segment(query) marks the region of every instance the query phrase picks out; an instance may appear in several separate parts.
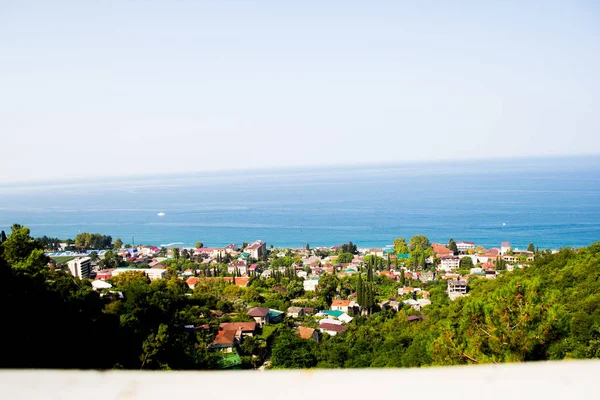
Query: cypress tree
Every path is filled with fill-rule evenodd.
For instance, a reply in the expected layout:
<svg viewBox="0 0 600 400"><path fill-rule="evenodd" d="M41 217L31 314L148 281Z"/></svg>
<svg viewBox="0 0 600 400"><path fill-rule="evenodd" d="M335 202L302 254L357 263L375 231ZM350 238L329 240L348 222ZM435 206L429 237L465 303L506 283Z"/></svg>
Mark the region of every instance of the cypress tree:
<svg viewBox="0 0 600 400"><path fill-rule="evenodd" d="M390 256L388 253L387 258L387 268L388 272L390 270L391 262Z"/></svg>
<svg viewBox="0 0 600 400"><path fill-rule="evenodd" d="M363 295L363 287L361 274L358 275L357 290L357 302L360 304L358 305L364 306Z"/></svg>

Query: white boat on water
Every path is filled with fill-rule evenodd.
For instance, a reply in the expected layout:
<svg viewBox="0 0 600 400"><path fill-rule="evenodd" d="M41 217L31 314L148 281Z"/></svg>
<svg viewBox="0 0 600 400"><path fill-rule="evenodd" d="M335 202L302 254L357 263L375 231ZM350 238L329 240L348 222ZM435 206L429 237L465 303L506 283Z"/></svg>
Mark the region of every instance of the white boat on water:
<svg viewBox="0 0 600 400"><path fill-rule="evenodd" d="M165 213L164 212L160 212L157 214L160 218L161 217L165 216Z"/></svg>

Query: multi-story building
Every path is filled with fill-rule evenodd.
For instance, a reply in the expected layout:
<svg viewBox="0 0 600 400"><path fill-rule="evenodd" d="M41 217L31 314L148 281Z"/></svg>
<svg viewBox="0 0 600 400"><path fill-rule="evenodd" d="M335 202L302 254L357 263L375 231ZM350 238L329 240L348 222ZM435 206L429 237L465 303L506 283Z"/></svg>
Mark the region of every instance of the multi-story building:
<svg viewBox="0 0 600 400"><path fill-rule="evenodd" d="M459 252L465 253L470 249L475 249L475 242L459 241L455 243Z"/></svg>
<svg viewBox="0 0 600 400"><path fill-rule="evenodd" d="M457 256L446 256L439 259L441 260L440 269L447 271L452 271L450 270L455 269L459 268L460 262L460 258Z"/></svg>
<svg viewBox="0 0 600 400"><path fill-rule="evenodd" d="M73 260L72 260L67 263L70 273L75 277L80 279L85 278L90 278L92 268L91 267L91 261L90 257L79 257Z"/></svg>
<svg viewBox="0 0 600 400"><path fill-rule="evenodd" d="M510 242L502 242L501 245L500 254L503 255L507 254L507 253L511 248Z"/></svg>
<svg viewBox="0 0 600 400"><path fill-rule="evenodd" d="M456 293L465 294L466 294L467 290L467 282L464 280L455 280L451 279L453 280L448 280L448 290L447 288L448 294Z"/></svg>
<svg viewBox="0 0 600 400"><path fill-rule="evenodd" d="M262 255L266 253L266 243L260 240L258 240L247 246L247 247L243 250L249 254L251 258L255 259L259 259Z"/></svg>

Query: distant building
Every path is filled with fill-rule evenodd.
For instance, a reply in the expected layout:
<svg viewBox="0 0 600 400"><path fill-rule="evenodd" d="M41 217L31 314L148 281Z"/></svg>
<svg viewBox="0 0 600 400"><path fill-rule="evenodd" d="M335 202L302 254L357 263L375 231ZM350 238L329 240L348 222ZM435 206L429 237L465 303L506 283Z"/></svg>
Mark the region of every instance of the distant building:
<svg viewBox="0 0 600 400"><path fill-rule="evenodd" d="M475 242L459 241L455 243L459 252L466 252L470 249L475 249Z"/></svg>
<svg viewBox="0 0 600 400"><path fill-rule="evenodd" d="M341 311L347 313L349 309L354 307L354 301L348 300L337 300L337 299L332 301L331 309Z"/></svg>
<svg viewBox="0 0 600 400"><path fill-rule="evenodd" d="M85 278L90 278L91 274L91 261L90 257L80 257L70 261L67 263L70 273L75 277L80 279Z"/></svg>
<svg viewBox="0 0 600 400"><path fill-rule="evenodd" d="M312 339L318 342L319 340L319 332L315 329L308 327L303 326L299 326L298 329L298 335L303 339Z"/></svg>
<svg viewBox="0 0 600 400"><path fill-rule="evenodd" d="M467 290L467 282L464 280L448 280L448 286L447 290L449 295L450 294L455 293L466 294Z"/></svg>
<svg viewBox="0 0 600 400"><path fill-rule="evenodd" d="M131 271L143 271L150 280L154 280L164 278L166 274L166 269L150 268L146 269L128 268L116 268L112 273L113 278L121 273Z"/></svg>
<svg viewBox="0 0 600 400"><path fill-rule="evenodd" d="M501 255L505 255L511 248L510 242L502 242L501 244L500 253Z"/></svg>
<svg viewBox="0 0 600 400"><path fill-rule="evenodd" d="M319 278L311 278L303 281L304 290L307 291L315 291L318 286Z"/></svg>
<svg viewBox="0 0 600 400"><path fill-rule="evenodd" d="M251 258L255 259L259 259L262 255L266 253L266 243L260 240L259 240L247 246L244 250L244 252L248 253Z"/></svg>
<svg viewBox="0 0 600 400"><path fill-rule="evenodd" d="M440 270L441 269L447 271L452 271L450 270L455 269L459 268L460 262L460 260L458 256L446 256L441 258Z"/></svg>
<svg viewBox="0 0 600 400"><path fill-rule="evenodd" d="M441 258L446 256L450 256L454 255L453 251L449 249L445 246L441 244L437 243L433 243L431 246L433 250L433 251L437 258Z"/></svg>

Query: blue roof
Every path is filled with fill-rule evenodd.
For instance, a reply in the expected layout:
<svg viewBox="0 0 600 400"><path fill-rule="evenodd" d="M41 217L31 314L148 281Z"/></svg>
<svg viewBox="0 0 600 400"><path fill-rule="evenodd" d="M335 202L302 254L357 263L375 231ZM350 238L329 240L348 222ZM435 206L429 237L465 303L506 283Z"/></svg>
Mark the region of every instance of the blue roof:
<svg viewBox="0 0 600 400"><path fill-rule="evenodd" d="M337 310L323 310L322 313L333 316L337 318L344 314L345 314L345 312Z"/></svg>

